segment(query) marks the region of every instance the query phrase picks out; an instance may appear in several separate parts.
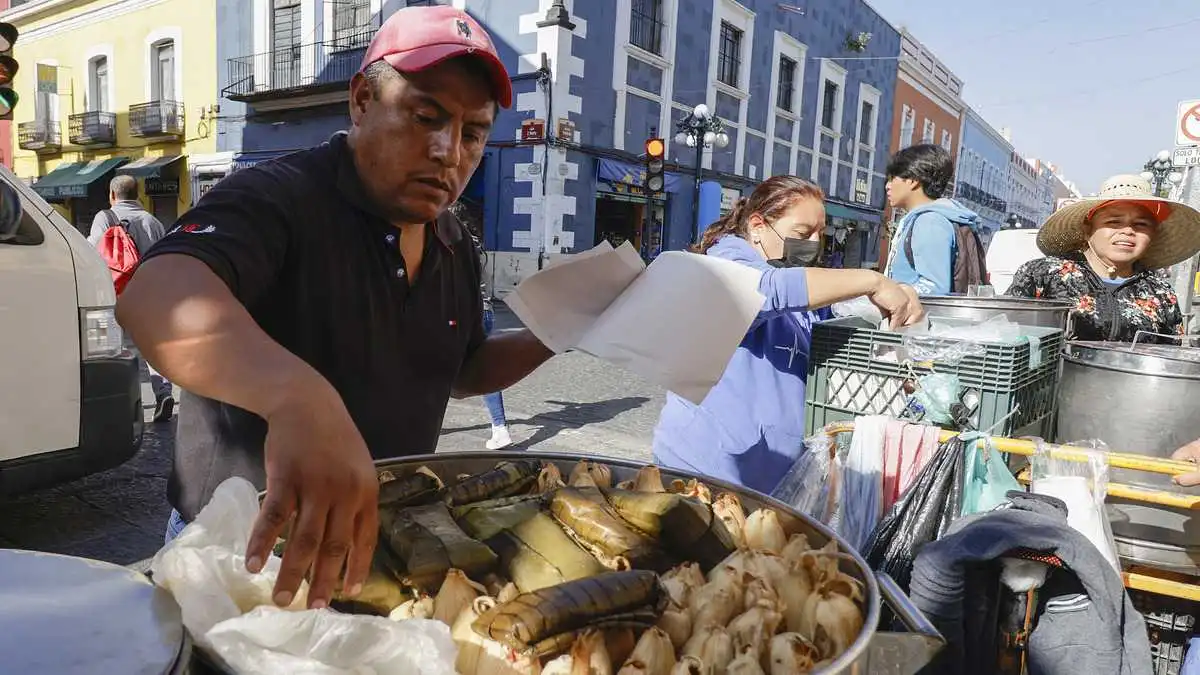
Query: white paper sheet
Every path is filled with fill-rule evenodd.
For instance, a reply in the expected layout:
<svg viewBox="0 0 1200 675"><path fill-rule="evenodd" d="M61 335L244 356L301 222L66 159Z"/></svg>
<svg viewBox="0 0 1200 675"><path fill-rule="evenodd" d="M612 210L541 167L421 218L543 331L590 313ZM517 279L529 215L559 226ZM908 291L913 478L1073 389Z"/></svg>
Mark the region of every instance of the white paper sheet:
<svg viewBox="0 0 1200 675"><path fill-rule="evenodd" d="M525 280L504 300L530 330L556 353L574 348L618 365L699 405L720 378L731 357L766 300L757 290L762 272L716 257L674 251L663 253L647 268L629 242L615 250L607 243L544 270Z"/></svg>

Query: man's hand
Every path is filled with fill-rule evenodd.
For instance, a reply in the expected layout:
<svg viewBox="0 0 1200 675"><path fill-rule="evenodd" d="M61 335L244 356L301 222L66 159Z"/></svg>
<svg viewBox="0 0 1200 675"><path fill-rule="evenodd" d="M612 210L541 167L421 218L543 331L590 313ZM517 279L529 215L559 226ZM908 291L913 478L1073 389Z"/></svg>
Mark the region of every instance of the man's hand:
<svg viewBox="0 0 1200 675"><path fill-rule="evenodd" d="M1200 463L1200 439L1199 439L1179 449L1172 455L1172 459L1182 461L1189 461L1195 463ZM1200 485L1200 465L1196 470L1188 473L1178 475L1174 477L1174 482L1181 486L1188 487Z"/></svg>
<svg viewBox="0 0 1200 675"><path fill-rule="evenodd" d="M367 577L378 536L378 481L367 446L335 389L323 382L286 399L278 409L265 416L268 426L265 446L266 496L248 544L247 569L255 574L260 570L282 532L294 516L274 594L275 603L284 607L292 602L302 580L310 569L309 608L327 607L345 562L344 588L347 595L356 595Z"/></svg>
<svg viewBox="0 0 1200 675"><path fill-rule="evenodd" d="M885 316L890 318L890 325L893 330L914 324L924 317L924 310L914 289L907 285L897 283L885 277L881 277L881 281L875 291L868 295L869 300L880 309Z"/></svg>

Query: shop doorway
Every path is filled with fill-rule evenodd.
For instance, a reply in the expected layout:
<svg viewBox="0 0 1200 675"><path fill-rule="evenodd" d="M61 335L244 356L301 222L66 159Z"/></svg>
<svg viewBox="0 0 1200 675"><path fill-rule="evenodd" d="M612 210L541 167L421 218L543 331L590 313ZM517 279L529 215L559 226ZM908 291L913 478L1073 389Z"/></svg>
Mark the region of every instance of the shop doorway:
<svg viewBox="0 0 1200 675"><path fill-rule="evenodd" d="M607 240L616 249L628 240L646 261L653 260L663 250L666 222L666 202L661 200L647 200L643 197L601 194L596 200L595 232L593 246ZM649 222L647 222L647 209L649 209Z"/></svg>

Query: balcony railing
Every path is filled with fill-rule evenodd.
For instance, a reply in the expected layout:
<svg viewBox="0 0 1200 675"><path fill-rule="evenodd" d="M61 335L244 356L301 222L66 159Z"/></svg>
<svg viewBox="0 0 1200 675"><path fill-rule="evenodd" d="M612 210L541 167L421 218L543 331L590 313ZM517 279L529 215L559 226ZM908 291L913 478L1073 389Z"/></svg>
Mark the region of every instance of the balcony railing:
<svg viewBox="0 0 1200 675"><path fill-rule="evenodd" d="M169 100L160 100L130 106L129 111L130 132L133 136L147 138L170 136L182 136L185 132L186 127L184 105L180 102Z"/></svg>
<svg viewBox="0 0 1200 675"><path fill-rule="evenodd" d="M40 152L53 152L61 149L61 134L58 121L40 120L28 122L23 122L18 125L18 146L22 149Z"/></svg>
<svg viewBox="0 0 1200 675"><path fill-rule="evenodd" d="M68 122L68 136L71 143L77 145L113 145L116 141L116 115L112 112L90 111L82 113L70 115Z"/></svg>
<svg viewBox="0 0 1200 675"><path fill-rule="evenodd" d="M332 40L307 44L229 59L229 84L221 93L231 100L249 102L306 95L343 89L361 66L365 50L376 30L372 28L359 33Z"/></svg>

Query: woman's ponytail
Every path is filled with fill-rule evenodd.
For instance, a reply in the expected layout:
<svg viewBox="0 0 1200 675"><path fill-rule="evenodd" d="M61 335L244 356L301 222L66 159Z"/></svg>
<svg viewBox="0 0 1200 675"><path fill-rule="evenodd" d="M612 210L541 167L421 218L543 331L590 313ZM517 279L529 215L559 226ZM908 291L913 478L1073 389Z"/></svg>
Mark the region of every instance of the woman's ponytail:
<svg viewBox="0 0 1200 675"><path fill-rule="evenodd" d="M746 239L749 234L748 227L750 216L757 213L769 222L781 217L786 210L792 206L797 199L806 198L824 201L824 193L817 185L795 176L783 175L769 178L758 185L748 198L744 197L738 199L731 211L713 223L704 231L698 244L691 249L695 253L705 253L723 237L727 235L735 235Z"/></svg>

